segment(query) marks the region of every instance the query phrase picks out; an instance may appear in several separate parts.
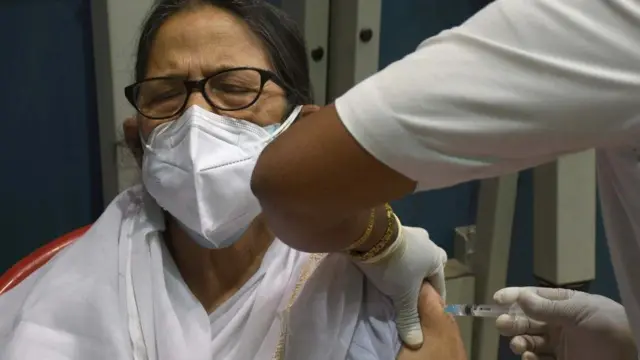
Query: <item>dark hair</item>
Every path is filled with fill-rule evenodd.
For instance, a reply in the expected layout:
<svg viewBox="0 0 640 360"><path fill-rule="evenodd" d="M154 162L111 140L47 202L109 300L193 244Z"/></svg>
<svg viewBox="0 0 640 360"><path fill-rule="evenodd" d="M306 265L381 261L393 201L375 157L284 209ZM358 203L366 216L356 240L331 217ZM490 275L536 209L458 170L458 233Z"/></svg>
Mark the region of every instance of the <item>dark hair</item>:
<svg viewBox="0 0 640 360"><path fill-rule="evenodd" d="M170 17L184 10L196 8L200 6L214 6L229 11L246 22L249 27L263 42L275 72L286 85L291 88L289 92L289 101L294 104L309 104L313 101L305 43L302 35L296 23L283 11L263 0L158 0L155 4L143 25L138 45L135 72L135 81L140 81L145 78L149 61L150 51L159 29Z"/></svg>

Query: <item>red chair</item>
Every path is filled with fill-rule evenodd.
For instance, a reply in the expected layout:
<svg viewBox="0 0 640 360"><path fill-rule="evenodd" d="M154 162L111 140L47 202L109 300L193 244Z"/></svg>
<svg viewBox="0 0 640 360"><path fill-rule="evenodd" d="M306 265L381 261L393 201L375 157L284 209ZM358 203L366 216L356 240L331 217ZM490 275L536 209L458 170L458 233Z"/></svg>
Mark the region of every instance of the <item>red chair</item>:
<svg viewBox="0 0 640 360"><path fill-rule="evenodd" d="M0 295L10 290L39 268L49 261L54 255L81 236L92 226L88 225L66 234L39 248L29 255L15 264L6 272L0 276Z"/></svg>

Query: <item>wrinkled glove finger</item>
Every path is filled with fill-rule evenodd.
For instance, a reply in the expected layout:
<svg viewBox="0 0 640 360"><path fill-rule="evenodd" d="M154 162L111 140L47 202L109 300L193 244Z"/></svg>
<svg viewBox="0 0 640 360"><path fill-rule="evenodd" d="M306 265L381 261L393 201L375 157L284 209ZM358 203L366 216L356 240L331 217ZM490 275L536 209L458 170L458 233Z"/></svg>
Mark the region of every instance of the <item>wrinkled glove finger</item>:
<svg viewBox="0 0 640 360"><path fill-rule="evenodd" d="M434 274L427 277L426 279L446 303L446 287L444 269L444 264L436 270Z"/></svg>
<svg viewBox="0 0 640 360"><path fill-rule="evenodd" d="M516 354L520 355L529 352L540 355L544 354L548 354L552 351L550 343L545 336L535 335L521 335L513 338L510 342L510 349Z"/></svg>
<svg viewBox="0 0 640 360"><path fill-rule="evenodd" d="M516 303L521 292L527 288L519 287L509 287L498 290L494 295L493 298L496 303L503 305L510 305Z"/></svg>
<svg viewBox="0 0 640 360"><path fill-rule="evenodd" d="M563 306L557 306L564 301L561 301L548 299L541 296L537 293L529 290L525 290L518 296L518 304L523 312L529 317L539 321L557 324L571 323L575 322L575 317L574 312L571 307Z"/></svg>
<svg viewBox="0 0 640 360"><path fill-rule="evenodd" d="M396 314L396 326L400 337L407 347L415 349L420 347L423 342L423 336L418 309L418 302L421 284L414 290L397 299L391 299L393 303Z"/></svg>
<svg viewBox="0 0 640 360"><path fill-rule="evenodd" d="M445 251L441 248L437 248L438 253L438 267L433 271L427 275L426 279L433 287L438 293L446 304L446 286L444 270L448 257Z"/></svg>
<svg viewBox="0 0 640 360"><path fill-rule="evenodd" d="M566 300L571 298L577 293L573 290L562 288L557 288L535 287L527 287L526 290L530 291L543 298L554 301L562 300Z"/></svg>
<svg viewBox="0 0 640 360"><path fill-rule="evenodd" d="M512 304L518 301L519 297L525 292L531 292L542 298L555 301L556 300L567 300L575 295L575 291L570 289L556 288L532 287L509 287L498 290L494 295L494 300L500 304Z"/></svg>
<svg viewBox="0 0 640 360"><path fill-rule="evenodd" d="M498 304L505 305L510 305L517 303L525 314L527 316L536 320L546 322L571 321L574 313L566 311L566 307L560 307L555 305L559 302L564 300L551 300L538 294L542 293L552 298L562 298L574 296L575 292L557 291L562 289L548 289L551 291L544 291L534 287L528 287L524 288L505 288L498 291L494 294L494 299Z"/></svg>
<svg viewBox="0 0 640 360"><path fill-rule="evenodd" d="M500 334L508 337L527 334L532 335L540 335L547 332L547 326L545 323L531 319L525 316L515 316L507 314L502 314L496 320L496 326Z"/></svg>

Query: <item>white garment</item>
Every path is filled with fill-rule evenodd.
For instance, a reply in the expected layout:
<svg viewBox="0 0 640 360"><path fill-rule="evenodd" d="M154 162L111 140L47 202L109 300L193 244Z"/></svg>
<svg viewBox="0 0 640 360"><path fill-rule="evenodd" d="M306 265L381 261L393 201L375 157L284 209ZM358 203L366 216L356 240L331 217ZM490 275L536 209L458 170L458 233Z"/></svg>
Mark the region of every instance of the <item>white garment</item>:
<svg viewBox="0 0 640 360"><path fill-rule="evenodd" d="M0 297L0 360L68 360L105 359L160 360L191 359L195 360L230 359L271 360L281 339L282 319L290 319L289 339L305 338L304 348L299 347L299 342L285 343L285 359L300 359L295 355L304 351L305 359L350 359L353 351L367 346L366 341L357 341L363 332L370 334L369 341L378 341L377 346L368 346L379 355L362 359L392 359L400 347L390 311L391 305L374 288L365 286L364 277L347 258L334 255L327 257L304 285L290 312L286 311L303 269L310 267L310 255L298 252L275 240L265 255L261 268L244 289L212 315L232 309L217 320L225 322L223 327L207 314L182 279L161 238L164 221L160 207L138 186L119 195L87 233L12 290ZM386 326L378 326L375 316L382 316ZM372 301L377 311L366 313L372 305L364 301Z"/></svg>
<svg viewBox="0 0 640 360"><path fill-rule="evenodd" d="M359 84L335 102L344 125L365 149L382 162L418 182L417 190L440 188L475 179L497 176L540 164L565 154L595 147L599 148L598 157L599 187L611 255L623 302L640 348L640 233L640 163L633 146L640 143L640 2L636 0L496 0L461 26L427 40L413 53Z"/></svg>

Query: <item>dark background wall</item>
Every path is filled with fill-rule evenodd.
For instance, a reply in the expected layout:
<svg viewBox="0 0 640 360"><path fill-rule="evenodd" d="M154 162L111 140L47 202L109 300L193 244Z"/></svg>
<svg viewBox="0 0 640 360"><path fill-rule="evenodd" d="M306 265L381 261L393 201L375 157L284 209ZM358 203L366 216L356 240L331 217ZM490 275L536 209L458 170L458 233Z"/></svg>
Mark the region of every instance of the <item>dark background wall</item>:
<svg viewBox="0 0 640 360"><path fill-rule="evenodd" d="M48 240L97 219L102 209L97 121L89 1L77 0L9 0L0 2L0 42L3 46L0 62L0 104L2 127L0 134L0 221L3 231L3 240L0 252L0 272ZM383 67L409 53L424 39L446 28L457 25L483 6L483 0L383 0L380 64ZM394 204L405 223L427 228L436 242L451 252L454 227L474 223L476 209L477 183L469 183L447 189L418 194ZM524 172L520 179L511 255L509 285L532 285L531 233L532 229L532 197L530 172ZM598 235L597 278L591 291L617 299L618 294L600 221ZM501 360L511 359L507 348L503 346Z"/></svg>
<svg viewBox="0 0 640 360"><path fill-rule="evenodd" d="M77 0L7 0L0 2L0 114L1 123L0 140L0 218L2 233L2 246L0 250L0 273L16 261L47 241L72 229L92 222L102 210L101 185L90 13L89 1Z"/></svg>

